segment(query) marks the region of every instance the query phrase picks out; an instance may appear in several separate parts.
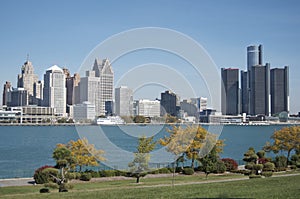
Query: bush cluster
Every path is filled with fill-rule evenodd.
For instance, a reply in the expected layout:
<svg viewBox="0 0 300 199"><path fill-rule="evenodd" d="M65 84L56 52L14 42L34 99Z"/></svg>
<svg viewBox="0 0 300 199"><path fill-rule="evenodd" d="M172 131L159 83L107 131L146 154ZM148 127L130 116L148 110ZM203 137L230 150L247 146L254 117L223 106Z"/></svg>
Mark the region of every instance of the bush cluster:
<svg viewBox="0 0 300 199"><path fill-rule="evenodd" d="M238 165L236 161L230 158L224 158L222 159L221 159L224 163L226 167L226 171L231 171L236 170L238 169Z"/></svg>
<svg viewBox="0 0 300 199"><path fill-rule="evenodd" d="M264 171L263 173L262 171L262 176L269 177L270 177L274 174L273 173L272 171Z"/></svg>
<svg viewBox="0 0 300 199"><path fill-rule="evenodd" d="M58 169L55 169L55 168L51 166L45 165L45 166L38 168L35 172L33 178L34 176L34 179L37 184L42 184L50 182L54 182L53 178L48 174L51 174L55 176L59 175L58 174Z"/></svg>
<svg viewBox="0 0 300 199"><path fill-rule="evenodd" d="M90 181L92 177L91 173L82 173L80 177L80 180L85 181Z"/></svg>
<svg viewBox="0 0 300 199"><path fill-rule="evenodd" d="M193 175L194 173L194 169L190 168L184 168L183 170L183 174L188 175Z"/></svg>

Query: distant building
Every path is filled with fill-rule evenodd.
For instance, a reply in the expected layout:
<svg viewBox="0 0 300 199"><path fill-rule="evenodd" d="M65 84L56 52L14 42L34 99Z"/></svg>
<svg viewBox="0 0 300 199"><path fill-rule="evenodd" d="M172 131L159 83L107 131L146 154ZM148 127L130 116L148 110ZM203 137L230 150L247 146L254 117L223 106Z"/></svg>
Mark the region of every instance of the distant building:
<svg viewBox="0 0 300 199"><path fill-rule="evenodd" d="M136 107L137 111L137 115L143 116L146 117L159 117L160 115L160 101L156 100L152 100L142 99L138 101L137 100L137 105Z"/></svg>
<svg viewBox="0 0 300 199"><path fill-rule="evenodd" d="M170 91L166 91L163 93L161 93L161 102L160 100L161 108L161 116L165 116L163 115L168 114L172 116L177 116L178 111L177 104L177 98L176 94Z"/></svg>
<svg viewBox="0 0 300 199"><path fill-rule="evenodd" d="M79 87L80 77L78 73L75 73L73 77L70 74L69 70L65 68L63 69L66 79L65 77L66 95L67 113L70 114L70 112L69 107L77 102L78 104L80 100L78 99L80 98L79 94Z"/></svg>
<svg viewBox="0 0 300 199"><path fill-rule="evenodd" d="M8 92L10 92L12 88L11 83L12 82L6 81L5 85L4 83L3 92L2 101L2 105L8 105L8 101L10 101L8 94Z"/></svg>
<svg viewBox="0 0 300 199"><path fill-rule="evenodd" d="M34 92L33 96L35 101L34 104L36 104L40 106L42 106L43 96L43 88L44 84L43 81L37 81L39 82L35 82L33 86L33 90Z"/></svg>
<svg viewBox="0 0 300 199"><path fill-rule="evenodd" d="M241 99L241 113L245 113L248 114L249 112L249 96L248 79L248 72L246 71L241 71L241 93L240 91Z"/></svg>
<svg viewBox="0 0 300 199"><path fill-rule="evenodd" d="M115 107L116 115L123 116L132 116L133 114L133 91L129 88L125 86L121 86L121 87L115 89Z"/></svg>
<svg viewBox="0 0 300 199"><path fill-rule="evenodd" d="M186 113L188 117L189 116L197 116L197 115L199 111L197 110L199 110L197 106L198 103L197 102L196 100L197 105L190 100L182 100L184 101L180 102L180 109Z"/></svg>
<svg viewBox="0 0 300 199"><path fill-rule="evenodd" d="M29 105L28 98L28 91L23 88L14 88L8 92L8 97L7 106L11 107L16 106L25 106Z"/></svg>
<svg viewBox="0 0 300 199"><path fill-rule="evenodd" d="M34 96L34 91L33 87L34 83L38 81L38 77L35 73L34 75L34 70L33 66L31 62L27 60L24 64L21 69L21 74L18 75L17 87L20 88L24 88L28 93L28 100L29 104L33 104L34 102L34 101L33 94Z"/></svg>
<svg viewBox="0 0 300 199"><path fill-rule="evenodd" d="M289 69L286 65L284 68L277 68L271 69L270 76L271 97L271 113L272 115L276 114L280 114L281 112L285 112L289 113Z"/></svg>
<svg viewBox="0 0 300 199"><path fill-rule="evenodd" d="M212 109L206 109L202 111L201 110L199 117L199 121L202 123L210 123L210 117L211 115L215 115L216 114L216 110Z"/></svg>
<svg viewBox="0 0 300 199"><path fill-rule="evenodd" d="M238 115L239 113L239 70L237 69L227 68L229 69L222 68L221 71L222 83L221 104L222 114L225 115Z"/></svg>
<svg viewBox="0 0 300 199"><path fill-rule="evenodd" d="M262 65L263 63L263 49L262 45L252 45L247 47L247 70L250 71L252 66Z"/></svg>
<svg viewBox="0 0 300 199"><path fill-rule="evenodd" d="M65 75L62 69L56 65L54 65L46 70L46 74L45 72L44 77L43 102L44 106L50 107L54 108L55 112L56 115L65 117L66 115L66 94L65 79Z"/></svg>
<svg viewBox="0 0 300 199"><path fill-rule="evenodd" d="M104 59L101 63L96 59L95 60L94 65L92 70L86 72L86 77L84 77L80 78L80 102L88 101L96 106L96 116L105 115L105 102L108 101L113 101L113 87L114 75L111 64L110 63L108 59Z"/></svg>
<svg viewBox="0 0 300 199"><path fill-rule="evenodd" d="M250 109L250 115L260 115L260 114L268 116L270 115L270 64L268 63L264 66L259 65L257 66L253 66L251 67L250 78L250 105L249 103Z"/></svg>
<svg viewBox="0 0 300 199"><path fill-rule="evenodd" d="M105 101L105 115L108 116L112 116L114 113L114 105L113 101Z"/></svg>
<svg viewBox="0 0 300 199"><path fill-rule="evenodd" d="M73 106L73 119L76 121L93 120L94 120L96 115L95 110L95 105L90 103L91 102L84 102L81 104L77 104Z"/></svg>

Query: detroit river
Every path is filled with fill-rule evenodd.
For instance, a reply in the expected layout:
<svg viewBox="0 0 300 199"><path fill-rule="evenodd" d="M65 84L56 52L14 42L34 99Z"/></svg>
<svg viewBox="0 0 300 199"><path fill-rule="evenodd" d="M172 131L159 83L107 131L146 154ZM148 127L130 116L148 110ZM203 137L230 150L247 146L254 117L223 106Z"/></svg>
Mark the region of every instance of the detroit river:
<svg viewBox="0 0 300 199"><path fill-rule="evenodd" d="M150 136L154 135L155 141L168 134L166 131L167 126L161 125L152 125L142 126L134 125L112 126L95 126L91 125L89 126L0 126L0 178L31 177L36 169L44 165L54 165L55 163L52 157L52 153L57 143L66 143L72 140L76 140L84 137L88 138L89 142L95 144L96 148L105 150L106 156L108 160L104 163L113 168L122 169L122 164L125 165L130 161L126 157L131 155L137 144L137 138L143 135ZM220 157L230 157L242 163L243 153L251 146L258 150L262 148L267 141L270 141L270 137L275 130L278 130L287 125L251 125L247 126L239 125L226 125L220 130L219 139L225 139L225 144L224 151ZM159 163L163 160L166 162L171 162L170 157L162 158L155 160L156 156L155 154L152 161ZM166 150L158 146L156 150L158 154L163 154ZM212 127L205 124L203 127L207 129Z"/></svg>

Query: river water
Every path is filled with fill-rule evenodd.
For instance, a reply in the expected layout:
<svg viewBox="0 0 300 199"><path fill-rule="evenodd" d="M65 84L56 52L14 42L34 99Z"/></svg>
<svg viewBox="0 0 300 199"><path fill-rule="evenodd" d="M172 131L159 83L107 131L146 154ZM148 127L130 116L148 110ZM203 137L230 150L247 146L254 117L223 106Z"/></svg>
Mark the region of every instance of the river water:
<svg viewBox="0 0 300 199"><path fill-rule="evenodd" d="M52 157L52 153L57 143L66 143L72 140L76 140L83 137L87 138L89 142L95 145L97 149L101 149L105 151L105 156L107 160L104 164L108 167L119 169L124 169L133 157L133 152L137 144L138 137L145 136L154 136L155 141L169 134L165 131L170 126L158 125L148 125L144 126L134 125L112 126L95 126L92 125L88 126L0 126L0 178L29 177L33 175L34 170L44 165L54 165L55 163ZM238 161L242 164L241 160L245 151L251 146L258 150L262 148L267 141L270 141L270 137L275 130L278 130L287 125L263 125L259 126L251 125L246 126L238 125L226 125L218 129L219 135L219 139L225 140L224 152L220 156L232 158ZM172 162L174 159L171 154L166 152L165 148L158 145L156 149L151 155L151 160L153 164L162 165ZM211 126L203 126L210 131Z"/></svg>

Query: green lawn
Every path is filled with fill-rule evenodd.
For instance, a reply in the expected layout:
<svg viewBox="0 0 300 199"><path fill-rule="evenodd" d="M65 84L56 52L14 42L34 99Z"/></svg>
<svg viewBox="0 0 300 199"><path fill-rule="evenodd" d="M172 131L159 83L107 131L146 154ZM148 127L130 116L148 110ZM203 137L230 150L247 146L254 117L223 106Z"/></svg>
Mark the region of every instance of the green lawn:
<svg viewBox="0 0 300 199"><path fill-rule="evenodd" d="M240 175L226 175L224 176L209 176L208 181L202 176L176 176L175 181L176 186L171 187L172 178L168 177L162 178L154 178L142 179L142 183L138 184L134 183L134 179L130 180L124 180L104 182L86 183L75 184L74 188L67 193L57 193L57 190L53 190L50 194L40 194L39 189L44 186L4 187L0 188L0 198L73 198L83 198L87 199L94 198L300 198L300 175L284 177L274 177L261 179L257 179L222 182L215 182L200 184L195 183L230 179L245 178ZM184 183L189 183L188 185Z"/></svg>

